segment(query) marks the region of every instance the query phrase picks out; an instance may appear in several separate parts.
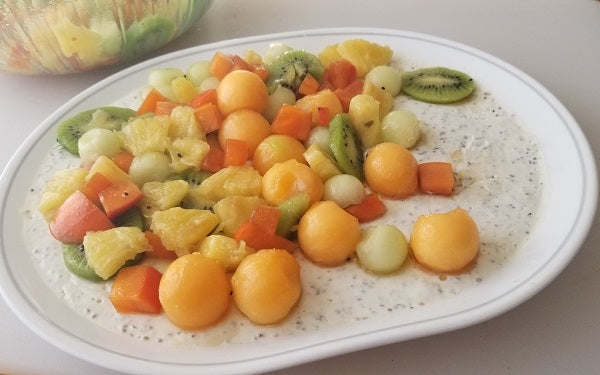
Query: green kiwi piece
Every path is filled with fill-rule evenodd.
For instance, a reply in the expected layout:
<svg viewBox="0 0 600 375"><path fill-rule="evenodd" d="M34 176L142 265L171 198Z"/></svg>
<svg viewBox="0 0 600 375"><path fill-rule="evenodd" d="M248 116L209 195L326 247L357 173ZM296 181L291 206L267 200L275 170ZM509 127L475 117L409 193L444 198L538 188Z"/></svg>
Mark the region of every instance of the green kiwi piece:
<svg viewBox="0 0 600 375"><path fill-rule="evenodd" d="M143 231L146 229L144 219L139 208L134 206L130 209L124 213L112 220L115 226L122 227L136 227Z"/></svg>
<svg viewBox="0 0 600 375"><path fill-rule="evenodd" d="M426 102L438 104L449 104L457 102L466 98L472 93L475 87L474 80L469 76L462 72L443 67L435 67L431 68L426 68L405 72L402 76L402 91L409 96L415 99Z"/></svg>
<svg viewBox="0 0 600 375"><path fill-rule="evenodd" d="M66 267L70 272L79 277L90 281L97 282L102 281L102 278L96 274L94 270L89 265L85 256L83 245L74 245L62 244L62 250L63 260Z"/></svg>
<svg viewBox="0 0 600 375"><path fill-rule="evenodd" d="M361 181L364 181L364 176L363 165L364 159L361 141L356 132L355 129L346 113L341 113L334 116L329 125L329 142L331 150L342 172L355 176Z"/></svg>
<svg viewBox="0 0 600 375"><path fill-rule="evenodd" d="M126 60L132 59L163 46L175 36L176 28L174 23L165 17L157 15L150 15L130 25L125 34L125 39L122 51L122 57Z"/></svg>
<svg viewBox="0 0 600 375"><path fill-rule="evenodd" d="M269 64L268 69L269 74L267 81L267 86L270 93L274 92L279 85L289 89L296 93L300 85L307 74L311 74L315 78L320 81L324 72L324 68L320 61L315 55L303 50L292 50L282 54L276 58Z"/></svg>
<svg viewBox="0 0 600 375"><path fill-rule="evenodd" d="M123 124L130 118L136 116L136 111L128 108L116 107L108 106L110 107L101 107L84 111L60 123L57 128L57 142L73 155L79 156L78 143L79 138L87 131L96 127L100 127L112 130L120 130ZM106 117L100 116L95 116L97 111L101 111L105 113Z"/></svg>
<svg viewBox="0 0 600 375"><path fill-rule="evenodd" d="M180 173L174 174L168 177L168 180L183 180L189 183L191 188L193 188L200 185L206 178L210 177L213 173L205 171L192 169L194 170L190 170Z"/></svg>
<svg viewBox="0 0 600 375"><path fill-rule="evenodd" d="M310 196L306 193L300 193L294 195L277 206L281 213L277 225L276 234L283 237L289 237L292 232L292 228L299 223L299 221L303 214L308 210L310 203Z"/></svg>

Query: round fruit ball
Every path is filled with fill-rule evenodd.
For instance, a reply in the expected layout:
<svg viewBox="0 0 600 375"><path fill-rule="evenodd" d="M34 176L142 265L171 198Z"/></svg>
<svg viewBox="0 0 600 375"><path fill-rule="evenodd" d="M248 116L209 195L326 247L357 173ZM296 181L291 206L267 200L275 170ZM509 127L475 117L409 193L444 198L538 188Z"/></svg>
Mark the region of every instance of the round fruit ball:
<svg viewBox="0 0 600 375"><path fill-rule="evenodd" d="M354 252L361 238L361 228L358 220L335 203L331 201L323 201L313 204L300 220L297 232L300 247L305 255L312 261L327 266L334 266L339 265L346 261Z"/></svg>
<svg viewBox="0 0 600 375"><path fill-rule="evenodd" d="M252 156L257 146L266 138L271 134L270 125L268 121L259 113L253 110L245 109L241 109L229 114L223 121L220 129L218 133L218 138L220 146L225 149L227 139L235 139L244 141L248 144L249 155Z"/></svg>
<svg viewBox="0 0 600 375"><path fill-rule="evenodd" d="M302 289L300 274L300 266L296 259L286 250L278 249L264 249L247 256L238 266L231 279L234 300L238 308L253 322L259 324L272 324L283 320L290 312L300 297Z"/></svg>
<svg viewBox="0 0 600 375"><path fill-rule="evenodd" d="M477 226L471 216L464 210L459 208L448 212L420 216L414 224L410 239L410 247L415 258L419 263L432 271L446 273L456 273L462 271L476 258L480 245L480 240Z"/></svg>
<svg viewBox="0 0 600 375"><path fill-rule="evenodd" d="M259 172L262 175L275 164L280 162L284 162L290 159L294 159L301 163L306 163L303 155L305 148L301 142L290 136L286 135L272 134L263 140L256 148L253 157L253 165Z"/></svg>
<svg viewBox="0 0 600 375"><path fill-rule="evenodd" d="M389 142L385 142L377 145L368 153L365 159L364 166L365 177L368 185L375 192L391 198L405 198L414 194L418 188L418 164L415 158L409 150L397 144Z"/></svg>
<svg viewBox="0 0 600 375"><path fill-rule="evenodd" d="M225 314L228 309L230 302L231 285L224 268L218 261L207 258L198 253L192 253L178 258L171 263L164 272L159 285L159 299L168 318L177 326L184 329L193 330L209 326L219 321Z"/></svg>
<svg viewBox="0 0 600 375"><path fill-rule="evenodd" d="M318 174L306 164L301 163L294 159L291 159L284 162L274 164L264 175L262 179L262 194L265 200L274 205L278 205L295 195L299 193L307 193L309 196L310 204L320 201L322 197L324 189L324 185Z"/></svg>
<svg viewBox="0 0 600 375"><path fill-rule="evenodd" d="M217 102L221 113L225 116L239 109L249 109L261 113L265 110L268 100L268 91L264 82L257 74L244 70L234 70L226 75L221 81L217 88Z"/></svg>

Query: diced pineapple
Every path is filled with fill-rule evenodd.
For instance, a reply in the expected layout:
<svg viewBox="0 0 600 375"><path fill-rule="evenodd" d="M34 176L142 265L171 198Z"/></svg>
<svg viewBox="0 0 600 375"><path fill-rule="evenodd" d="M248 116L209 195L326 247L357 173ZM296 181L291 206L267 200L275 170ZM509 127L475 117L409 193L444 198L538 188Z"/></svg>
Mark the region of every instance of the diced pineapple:
<svg viewBox="0 0 600 375"><path fill-rule="evenodd" d="M183 199L188 193L190 189L188 182L181 180L172 180L163 182L154 181L145 183L141 189L143 195L138 205L144 217L151 218L154 212L168 209L179 205Z"/></svg>
<svg viewBox="0 0 600 375"><path fill-rule="evenodd" d="M170 117L166 115L143 118L138 118L133 120L123 127L119 133L123 146L135 156L150 152L164 152L169 144L168 132L171 122Z"/></svg>
<svg viewBox="0 0 600 375"><path fill-rule="evenodd" d="M380 107L379 101L370 95L360 94L353 97L350 102L348 113L350 120L357 132L362 143L365 148L369 148L374 146L382 141L382 128L379 111Z"/></svg>
<svg viewBox="0 0 600 375"><path fill-rule="evenodd" d="M173 139L168 148L171 159L170 167L173 172L178 173L194 168L199 168L210 149L209 143L197 137L183 137Z"/></svg>
<svg viewBox="0 0 600 375"><path fill-rule="evenodd" d="M192 186L187 194L181 203L181 206L184 208L207 209L211 210L217 201L210 200L204 197L199 190L199 186Z"/></svg>
<svg viewBox="0 0 600 375"><path fill-rule="evenodd" d="M171 87L173 91L174 97L176 102L184 104L190 103L198 93L197 89L191 81L184 77L177 77L171 81Z"/></svg>
<svg viewBox="0 0 600 375"><path fill-rule="evenodd" d="M56 172L47 183L43 190L40 201L38 205L38 210L42 215L46 221L50 222L58 209L66 199L68 197L75 191L81 188L84 184L88 171L83 168L74 168Z"/></svg>
<svg viewBox="0 0 600 375"><path fill-rule="evenodd" d="M102 61L102 47L103 37L98 33L90 29L74 24L67 18L61 18L58 23L52 24L50 26L59 44L61 51L66 57L75 56L82 62L84 66L92 66Z"/></svg>
<svg viewBox="0 0 600 375"><path fill-rule="evenodd" d="M257 196L230 196L220 200L213 206L213 210L220 220L219 228L218 229L227 235L232 236L239 227L250 218L253 209L259 205L264 203L263 199Z"/></svg>
<svg viewBox="0 0 600 375"><path fill-rule="evenodd" d="M108 230L96 232L88 232L85 236L83 242L85 256L88 263L97 275L106 280L116 273L127 261L135 258L137 254L144 252L149 249L149 244L144 234L140 228L136 227L117 227Z"/></svg>
<svg viewBox="0 0 600 375"><path fill-rule="evenodd" d="M176 106L170 114L171 124L169 128L168 136L172 138L191 137L196 137L205 140L206 136L194 114L193 108L186 106Z"/></svg>
<svg viewBox="0 0 600 375"><path fill-rule="evenodd" d="M252 65L259 65L263 64L263 59L261 55L255 50L251 49L246 49L243 54L242 57L243 60Z"/></svg>
<svg viewBox="0 0 600 375"><path fill-rule="evenodd" d="M391 111L394 105L394 99L392 95L388 92L376 86L368 80L364 82L362 94L369 95L375 98L379 103L379 113L380 119L382 118Z"/></svg>
<svg viewBox="0 0 600 375"><path fill-rule="evenodd" d="M315 143L313 143L307 148L303 154L304 158L307 162L310 167L319 175L320 179L324 182L329 179L329 178L342 173L334 160L326 153Z"/></svg>
<svg viewBox="0 0 600 375"><path fill-rule="evenodd" d="M379 45L379 44L362 39L350 39L338 44L336 48L341 57L351 62L357 68L357 76L363 78L374 66L384 65L388 65L393 55L393 50L388 46Z"/></svg>
<svg viewBox="0 0 600 375"><path fill-rule="evenodd" d="M230 237L222 235L209 235L201 242L198 251L200 253L206 257L217 260L229 271L234 271L243 259L248 255L256 251L255 250L247 246L244 241L238 242L234 239Z"/></svg>
<svg viewBox="0 0 600 375"><path fill-rule="evenodd" d="M179 256L188 254L197 250L202 240L218 225L219 221L218 216L207 210L189 209L184 209L180 207L174 207L166 210L155 212L152 217L151 230L159 236L166 248L171 249Z"/></svg>
<svg viewBox="0 0 600 375"><path fill-rule="evenodd" d="M236 195L249 196L260 196L262 187L262 176L251 166L243 165L245 166L230 166L222 169L206 179L202 183L198 188L201 195L210 200L214 201L218 201L228 196Z"/></svg>
<svg viewBox="0 0 600 375"><path fill-rule="evenodd" d="M86 179L90 179L95 173L100 173L109 180L114 183L124 182L130 179L128 174L119 167L109 158L101 154L92 165L87 175Z"/></svg>
<svg viewBox="0 0 600 375"><path fill-rule="evenodd" d="M340 60L342 58L338 51L337 50L337 44L333 44L335 45L330 45L325 47L319 54L318 57L321 63L325 68L329 67L329 66L332 62Z"/></svg>

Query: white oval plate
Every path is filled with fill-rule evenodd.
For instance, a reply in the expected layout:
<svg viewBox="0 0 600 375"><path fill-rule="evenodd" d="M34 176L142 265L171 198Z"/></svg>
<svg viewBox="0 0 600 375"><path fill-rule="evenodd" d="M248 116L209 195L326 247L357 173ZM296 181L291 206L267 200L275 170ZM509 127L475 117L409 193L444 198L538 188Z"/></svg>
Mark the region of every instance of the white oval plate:
<svg viewBox="0 0 600 375"><path fill-rule="evenodd" d="M313 30L247 38L200 46L159 57L124 70L87 89L60 108L32 133L11 160L2 175L0 190L1 202L1 220L0 287L4 298L21 320L40 336L70 354L99 365L130 373L159 374L231 374L272 370L357 350L461 328L489 319L521 303L539 291L558 275L574 256L587 235L596 209L597 191L596 169L588 143L573 118L554 96L526 74L493 56L467 46L427 35L394 30L353 28ZM278 335L276 326L266 328L270 335L268 340L242 343L222 344L227 338L212 337L213 345L191 346L169 346L133 338L98 326L60 301L43 280L27 248L29 242L23 231L23 205L39 165L55 145L55 125L63 119L85 109L108 104L130 95L145 84L148 70L157 67L187 67L193 61L210 58L217 49L241 54L248 47L262 52L270 42L278 41L316 52L325 46L351 38L362 38L390 46L398 54L433 65L451 66L471 74L480 86L489 91L521 119L527 130L538 137L542 158L545 162L544 188L539 207L539 219L526 242L495 272L474 288L406 312L384 315L313 329ZM47 235L46 228L39 228L40 236ZM327 270L329 277L339 271ZM291 326L302 322L285 322ZM345 273L358 271L341 269Z"/></svg>

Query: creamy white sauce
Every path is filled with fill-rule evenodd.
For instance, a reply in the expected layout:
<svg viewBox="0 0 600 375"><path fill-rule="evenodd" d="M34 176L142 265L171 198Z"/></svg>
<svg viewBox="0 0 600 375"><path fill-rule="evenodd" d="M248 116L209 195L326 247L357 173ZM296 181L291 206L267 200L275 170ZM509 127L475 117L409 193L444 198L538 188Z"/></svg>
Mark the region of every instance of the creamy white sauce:
<svg viewBox="0 0 600 375"><path fill-rule="evenodd" d="M369 321L451 299L462 292L474 288L505 263L527 237L536 219L535 213L543 187L539 151L534 136L526 133L519 125L519 121L490 94L477 90L470 101L456 105L444 106L427 104L399 97L397 107L412 110L421 121L423 137L413 152L418 161L447 161L452 163L457 177L456 192L450 197L419 195L404 200L386 201L389 213L374 223L392 223L398 226L408 239L413 223L419 215L446 211L458 207L466 209L473 217L479 228L482 244L475 266L464 274L444 277L426 272L409 259L400 271L388 276L377 276L363 271L355 260L336 268L319 267L305 260L300 253L296 254L302 266L303 294L299 303L288 318L280 324L265 327L252 324L233 305L225 319L214 327L196 332L185 332L172 325L165 316L117 314L108 299L111 283L89 283L72 275L64 268L59 244L49 235L46 224L36 210L42 188L55 170L78 166L78 160L56 146L43 162L30 194L25 211L28 217L24 235L30 240L31 256L41 275L60 300L92 323L119 334L170 346L212 346L233 343L266 342L274 338L318 331L354 321ZM140 98L134 96L115 104L136 106ZM167 264L159 262L154 263L161 272Z"/></svg>

